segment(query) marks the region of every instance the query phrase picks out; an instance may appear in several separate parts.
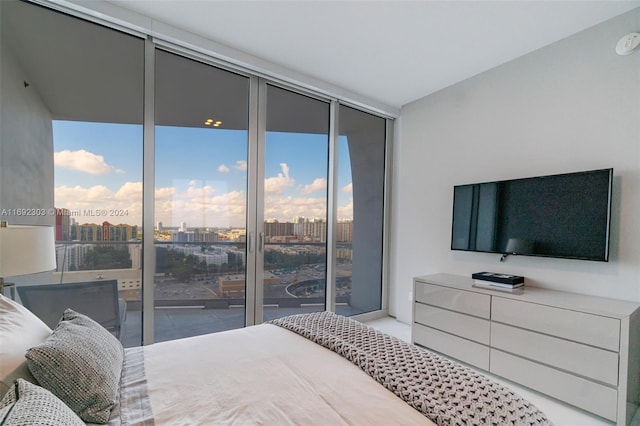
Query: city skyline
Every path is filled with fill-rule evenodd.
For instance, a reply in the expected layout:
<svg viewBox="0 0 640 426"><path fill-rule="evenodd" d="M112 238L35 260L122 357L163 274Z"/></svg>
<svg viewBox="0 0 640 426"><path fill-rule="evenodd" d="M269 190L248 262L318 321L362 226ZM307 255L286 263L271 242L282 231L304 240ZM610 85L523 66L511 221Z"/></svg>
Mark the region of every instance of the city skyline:
<svg viewBox="0 0 640 426"><path fill-rule="evenodd" d="M87 240L82 238L73 238L73 228L79 229L86 228L96 229L100 228L108 230L121 229L128 229L127 234L131 237L112 239L112 238L101 241L126 241L138 238L142 231L141 226L124 223L111 223L106 220L99 222L78 222L75 217L73 212L64 208L55 208L56 218L55 224L56 236L56 241L98 241L98 239ZM289 235L307 236L306 232L290 232L298 226L303 225L321 224L326 228L326 219L298 217L291 221L264 220L265 232L267 236ZM179 226L166 226L161 222L157 222L154 227L156 235L160 232L181 232L185 233L194 232L240 232L243 236L246 229L243 227L190 227L186 222L182 222ZM353 220L338 220L338 232L346 225L351 228L353 224ZM282 233L273 232L275 229L286 229L290 231ZM277 227L279 226L288 226L285 228ZM279 225L274 228L273 225Z"/></svg>
<svg viewBox="0 0 640 426"><path fill-rule="evenodd" d="M155 222L162 222L167 226L178 226L182 222L192 223L194 227L245 227L247 174L246 131L204 128L156 127L156 156ZM113 223L126 223L140 226L142 222L142 125L59 121L53 121L55 206L79 213L75 220L88 223L107 221ZM266 140L265 171L265 218L287 221L297 216L313 218L326 217L327 136L317 135L268 132ZM339 137L339 174L338 219L352 219L352 202L350 165L346 137Z"/></svg>

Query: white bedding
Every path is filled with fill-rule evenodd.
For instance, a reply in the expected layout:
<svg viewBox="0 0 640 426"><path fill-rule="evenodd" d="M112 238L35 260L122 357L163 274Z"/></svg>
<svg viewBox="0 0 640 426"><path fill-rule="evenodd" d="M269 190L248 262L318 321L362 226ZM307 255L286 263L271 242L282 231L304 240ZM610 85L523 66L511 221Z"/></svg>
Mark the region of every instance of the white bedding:
<svg viewBox="0 0 640 426"><path fill-rule="evenodd" d="M213 425L220 424L251 425L434 425L429 420L343 357L283 328L268 323L247 328L159 343L138 349L144 353L144 367L149 401L154 423L158 425ZM141 402L122 400L122 413L126 418L127 410ZM144 424L144 418L140 418L136 424Z"/></svg>

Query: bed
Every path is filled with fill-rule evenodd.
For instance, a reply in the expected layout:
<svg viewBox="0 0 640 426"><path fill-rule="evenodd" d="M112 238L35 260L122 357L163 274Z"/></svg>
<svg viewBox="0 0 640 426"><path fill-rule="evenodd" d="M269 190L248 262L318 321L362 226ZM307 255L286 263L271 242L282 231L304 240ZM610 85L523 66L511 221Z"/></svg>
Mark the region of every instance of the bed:
<svg viewBox="0 0 640 426"><path fill-rule="evenodd" d="M0 404L0 425L29 425L33 418L46 419L52 425L108 424L113 426L138 425L359 425L550 424L545 415L534 406L509 390L459 364L380 332L354 320L328 312L294 315L251 327L124 349L112 335L85 315L68 309L53 331L19 304L0 296L0 374L3 398Z"/></svg>

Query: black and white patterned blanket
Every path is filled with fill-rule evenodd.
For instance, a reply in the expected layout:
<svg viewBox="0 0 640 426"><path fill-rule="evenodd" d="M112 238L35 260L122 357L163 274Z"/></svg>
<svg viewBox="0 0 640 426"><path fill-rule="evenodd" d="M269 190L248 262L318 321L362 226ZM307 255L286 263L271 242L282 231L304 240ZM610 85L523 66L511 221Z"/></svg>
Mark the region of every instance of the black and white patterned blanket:
<svg viewBox="0 0 640 426"><path fill-rule="evenodd" d="M384 386L438 425L551 425L550 421L535 406L511 391L488 378L458 363L383 333L352 319L329 312L318 312L285 317L270 322L307 338L314 342L339 354L352 362Z"/></svg>

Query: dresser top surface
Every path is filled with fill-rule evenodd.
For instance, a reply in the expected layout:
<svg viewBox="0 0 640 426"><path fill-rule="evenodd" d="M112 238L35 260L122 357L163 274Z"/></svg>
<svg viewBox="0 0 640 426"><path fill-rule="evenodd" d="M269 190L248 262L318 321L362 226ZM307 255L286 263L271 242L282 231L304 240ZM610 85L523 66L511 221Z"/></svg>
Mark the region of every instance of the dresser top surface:
<svg viewBox="0 0 640 426"><path fill-rule="evenodd" d="M434 274L414 277L414 280L426 283L488 295L550 306L617 318L623 318L629 316L640 308L640 303L588 295L579 294L529 286L525 283L524 290L521 294L488 289L473 287L474 280L470 277L451 274Z"/></svg>

